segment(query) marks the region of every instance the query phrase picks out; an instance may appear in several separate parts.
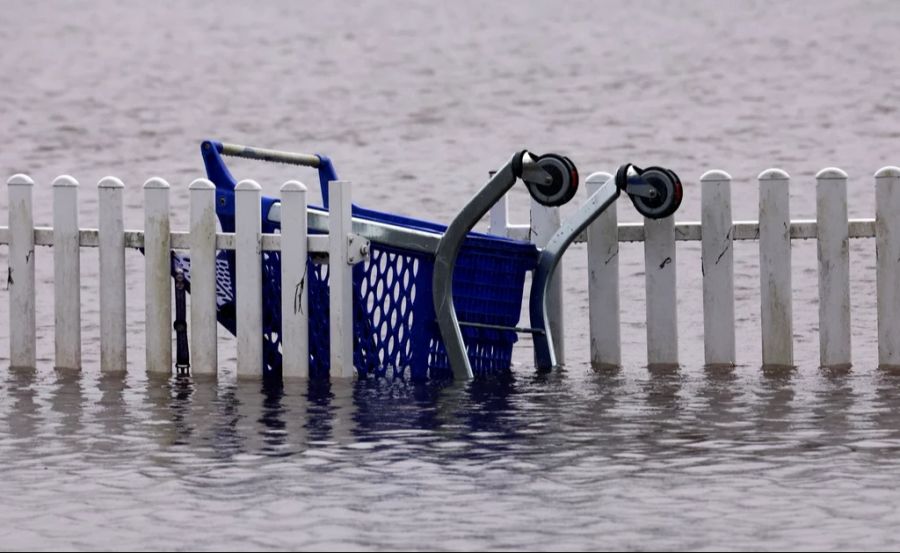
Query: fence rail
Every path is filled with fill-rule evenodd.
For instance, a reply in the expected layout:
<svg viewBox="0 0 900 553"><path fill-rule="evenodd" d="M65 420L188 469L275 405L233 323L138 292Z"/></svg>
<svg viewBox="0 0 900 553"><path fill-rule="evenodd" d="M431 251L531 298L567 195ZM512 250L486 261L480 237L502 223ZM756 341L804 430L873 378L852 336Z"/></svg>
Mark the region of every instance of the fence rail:
<svg viewBox="0 0 900 553"><path fill-rule="evenodd" d="M328 234L307 234L307 220L322 226L321 214L307 210L305 186L293 180L281 186L282 235L260 233L260 186L253 181L241 181L236 192L236 233L216 232L215 187L201 178L190 184L190 231L172 231L169 227L169 184L155 177L144 184L145 231L123 229L123 184L110 176L98 183L100 220L99 229L79 229L77 212L78 182L65 175L53 181L54 228L34 227L32 211L33 181L24 174L9 178L9 227L0 227L0 244L9 245L10 365L35 366L35 246L54 246L55 365L73 369L81 366L80 249L97 247L100 252L100 307L101 371L122 371L126 366L126 304L124 251L129 248L145 250L147 371L172 371L172 335L170 250L190 250L192 258L190 330L193 372L215 374L218 364L215 283L215 250L237 251L238 375L259 376L262 327L260 257L263 251L280 251L284 240L293 245L282 252L282 337L285 377L308 376L308 299L302 280L308 253L330 262L331 365L333 377L351 377L353 356L351 264L365 257L362 241L352 242L351 184L332 181ZM620 242L644 242L645 261L647 360L650 365L678 365L678 322L676 304L676 242L699 241L702 253L705 362L711 365L736 364L733 241L756 240L759 244L762 359L764 365L793 365L791 240L817 239L821 366L850 365L849 239L876 239L878 358L881 366L900 366L900 191L900 167L886 167L875 173L876 202L875 219L847 219L847 175L839 169L825 168L816 175L817 220L790 220L789 174L774 168L759 174L759 221L732 221L730 174L711 170L700 178L701 221L676 223L672 219L618 224L615 204L600 216L578 240L587 243L591 363L598 365L621 365L618 247ZM509 224L505 199L490 214L490 233L542 243L559 224L559 212L533 205L530 225ZM563 304L561 278L552 289L555 307L549 318L557 336L562 336Z"/></svg>
<svg viewBox="0 0 900 553"><path fill-rule="evenodd" d="M876 220L872 218L848 218L848 235L849 239L876 238ZM791 239L818 239L818 225L815 219L797 219L789 221L790 226L789 230ZM644 223L619 223L613 233L617 238L617 242L645 242L645 230ZM752 241L760 239L760 221L733 221L732 226L733 240L738 241ZM674 224L673 231L675 241L702 241L702 222L682 222ZM506 234L500 231L495 233L511 238L523 240L528 240L530 235L530 227L526 225L510 225ZM575 238L575 243L587 243L589 230Z"/></svg>
<svg viewBox="0 0 900 553"><path fill-rule="evenodd" d="M848 218L848 239L876 238L876 218ZM818 225L816 220L797 219L790 221L790 238L806 240L818 238ZM689 221L677 223L673 226L674 241L702 241L702 223ZM618 223L615 236L618 242L645 242L644 223ZM732 228L734 241L754 241L760 239L760 223L756 221L734 221ZM191 249L191 231L170 231L172 249L183 250ZM131 249L144 249L144 232L139 230L124 230L124 247ZM54 232L53 227L34 227L34 242L36 246L53 246ZM99 247L99 229L79 229L79 243L81 247L94 248ZM311 235L307 237L310 245L309 253L328 254L328 235ZM261 247L263 251L281 251L281 235L263 234L261 238ZM235 250L235 234L218 232L216 236L215 248L222 250ZM8 227L0 227L0 245L8 245L10 240ZM505 235L511 238L527 240L528 233L518 231L513 227L513 231ZM587 232L576 237L575 243L588 243ZM522 224L520 228L530 228Z"/></svg>

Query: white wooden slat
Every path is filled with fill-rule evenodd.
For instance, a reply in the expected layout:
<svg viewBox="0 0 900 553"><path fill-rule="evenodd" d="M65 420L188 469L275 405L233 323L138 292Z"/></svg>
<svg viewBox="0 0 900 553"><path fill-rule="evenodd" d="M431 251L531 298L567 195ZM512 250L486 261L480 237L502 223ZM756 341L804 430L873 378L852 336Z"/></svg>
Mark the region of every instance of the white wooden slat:
<svg viewBox="0 0 900 553"><path fill-rule="evenodd" d="M98 184L99 229L97 233L97 243L99 250L100 283L99 290L101 362L101 373L114 373L125 372L127 367L125 251L125 239L123 209L123 195L124 185L121 180L114 177L105 177Z"/></svg>
<svg viewBox="0 0 900 553"><path fill-rule="evenodd" d="M759 188L759 243L762 361L764 366L794 366L793 352L792 295L790 217L790 176L780 169L768 169L758 176Z"/></svg>
<svg viewBox="0 0 900 553"><path fill-rule="evenodd" d="M876 251L878 351L879 366L886 368L900 367L900 168L891 166L880 169L875 175L876 197Z"/></svg>
<svg viewBox="0 0 900 553"><path fill-rule="evenodd" d="M648 366L670 366L678 364L678 353L676 257L673 217L659 220L645 219L644 225L645 237L644 241L648 362Z"/></svg>
<svg viewBox="0 0 900 553"><path fill-rule="evenodd" d="M617 233L617 212L616 203L612 203L586 230L587 238L589 310L590 348L591 363L594 367L621 366L621 342L619 288L619 245ZM607 173L593 173L585 182L588 194L592 195L613 176Z"/></svg>
<svg viewBox="0 0 900 553"><path fill-rule="evenodd" d="M33 190L34 182L28 175L16 174L8 179L9 221L9 262L7 283L10 294L9 298L10 365L14 368L32 368L36 366L35 260L35 254L33 212Z"/></svg>
<svg viewBox="0 0 900 553"><path fill-rule="evenodd" d="M734 299L734 276L731 195L731 176L724 171L712 170L701 176L702 257L705 363L709 366L734 366L736 359Z"/></svg>
<svg viewBox="0 0 900 553"><path fill-rule="evenodd" d="M489 234L505 237L509 236L507 230L509 225L508 214L508 196L504 195L491 209L489 215Z"/></svg>
<svg viewBox="0 0 900 553"><path fill-rule="evenodd" d="M565 261L563 257L559 263L547 290L546 298L547 324L550 328L553 339L557 363L561 365L565 363L565 346L563 285L564 265ZM544 206L532 198L530 211L531 225L531 235L530 240L538 247L543 249L560 227L560 217L559 208Z"/></svg>
<svg viewBox="0 0 900 553"><path fill-rule="evenodd" d="M282 370L283 378L309 378L309 318L307 267L308 254L307 247L307 187L298 181L288 181L281 186L282 225L281 230L282 243L286 245L281 254L281 293L282 351L283 361Z"/></svg>
<svg viewBox="0 0 900 553"><path fill-rule="evenodd" d="M170 249L169 184L164 180L155 176L144 183L144 227L145 245L144 250L145 272L145 327L146 349L146 369L149 374L171 374L173 366L172 358L172 293Z"/></svg>
<svg viewBox="0 0 900 553"><path fill-rule="evenodd" d="M352 199L352 184L347 181L332 181L328 183L329 195L329 268L330 332L330 378L352 378L354 374L353 353L353 342L352 267L349 263L349 251L348 236L352 229L351 203Z"/></svg>
<svg viewBox="0 0 900 553"><path fill-rule="evenodd" d="M817 173L817 203L819 310L820 365L824 367L842 367L851 365L851 340L849 278L849 237L847 201L847 174L838 168L826 168Z"/></svg>
<svg viewBox="0 0 900 553"><path fill-rule="evenodd" d="M217 351L216 285L216 232L215 185L206 179L196 179L190 185L190 257L191 261L190 326L190 339L192 358L192 374L217 375L218 358Z"/></svg>
<svg viewBox="0 0 900 553"><path fill-rule="evenodd" d="M243 180L235 187L236 271L237 368L238 378L262 378L263 365L262 282L260 236L261 224L260 184L251 180Z"/></svg>
<svg viewBox="0 0 900 553"><path fill-rule="evenodd" d="M64 175L53 180L53 211L54 303L55 367L63 369L81 369L80 262L80 255L78 217L78 182L72 176Z"/></svg>

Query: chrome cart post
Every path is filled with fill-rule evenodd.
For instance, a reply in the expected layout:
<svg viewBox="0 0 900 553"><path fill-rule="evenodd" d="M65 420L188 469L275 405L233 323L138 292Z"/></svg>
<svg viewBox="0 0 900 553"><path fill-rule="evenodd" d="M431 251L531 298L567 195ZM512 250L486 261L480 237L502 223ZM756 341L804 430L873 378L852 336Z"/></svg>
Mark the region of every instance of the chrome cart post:
<svg viewBox="0 0 900 553"><path fill-rule="evenodd" d="M562 257L575 238L583 231L609 206L616 201L620 194L615 177L611 177L602 185L574 215L566 220L540 253L532 281L529 310L532 328L544 329L544 333L533 333L536 366L540 370L546 370L556 366L557 362L551 328L546 323L548 316L548 290L554 273ZM595 173L588 178L586 183L599 174Z"/></svg>
<svg viewBox="0 0 900 553"><path fill-rule="evenodd" d="M432 292L436 316L454 377L458 379L470 379L474 376L468 356L454 305L452 288L454 267L461 247L467 235L477 223L516 183L518 178L522 178L525 182L541 185L551 185L554 178L538 165L536 158L526 151L514 155L512 159L490 179L487 183L459 213L446 230L438 246L436 254Z"/></svg>

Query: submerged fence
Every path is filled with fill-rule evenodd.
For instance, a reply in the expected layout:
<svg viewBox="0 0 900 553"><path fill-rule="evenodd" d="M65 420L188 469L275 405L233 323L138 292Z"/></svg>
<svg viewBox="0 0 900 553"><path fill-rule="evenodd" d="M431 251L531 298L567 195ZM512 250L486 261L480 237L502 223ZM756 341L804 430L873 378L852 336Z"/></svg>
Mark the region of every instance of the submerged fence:
<svg viewBox="0 0 900 553"><path fill-rule="evenodd" d="M100 361L103 373L126 370L126 292L125 249L143 249L145 259L146 367L150 373L171 373L173 336L171 250L191 250L190 341L193 373L217 373L216 250L235 250L236 261L237 371L240 376L259 376L261 372L263 322L261 256L263 251L281 251L282 234L261 234L260 185L250 179L239 183L235 192L235 233L217 233L214 184L203 178L190 184L190 232L171 232L169 214L169 183L157 177L144 183L144 232L123 229L123 182L110 176L98 183L100 229L79 229L77 209L78 182L68 175L53 180L54 228L34 228L32 210L33 179L21 174L9 178L9 226L0 228L0 244L9 244L10 361L11 367L34 367L36 363L35 276L35 246L54 246L55 365L60 368L81 368L80 247L99 247ZM342 289L344 293L330 293L330 360L334 376L352 377L353 346L351 288L351 265L367 258L368 241L351 238L351 184L343 181L330 182L331 206L328 215L329 235L307 235L306 186L296 181L287 181L281 188L281 211L285 234L291 245L282 251L282 298L283 374L288 377L308 377L308 298L304 280L308 253L328 258L331 290Z"/></svg>
<svg viewBox="0 0 900 553"><path fill-rule="evenodd" d="M332 377L353 377L353 346L352 263L365 262L369 246L365 240L352 240L351 187L347 182L330 182L329 235L307 235L306 187L293 180L281 186L282 234L261 234L260 187L255 181L243 180L236 189L236 233L216 232L215 187L203 178L190 185L190 231L177 233L169 228L169 183L157 177L144 183L144 232L123 229L123 183L109 176L98 183L100 222L98 230L78 228L78 182L65 175L53 181L53 228L34 228L32 212L33 180L19 174L8 179L9 227L0 227L0 244L9 244L10 365L29 368L36 365L35 246L53 246L55 331L55 365L64 369L81 367L80 248L99 247L101 371L124 371L126 366L126 280L124 256L126 248L143 249L145 257L146 367L150 373L172 372L171 250L191 250L190 338L193 373L217 372L216 250L236 250L238 376L259 377L262 352L261 252L281 251L283 376L306 378L309 370L308 298L303 279L308 253L328 257L330 277L330 362ZM875 174L876 208L875 219L847 219L847 175L839 169L827 168L817 173L817 220L790 220L788 174L773 168L759 174L759 221L742 222L731 219L731 177L723 171L709 171L700 178L702 221L676 224L672 218L635 224L618 224L615 205L602 214L580 239L587 242L590 313L591 362L596 365L621 365L618 242L643 242L645 262L647 357L648 365L678 365L678 330L676 286L676 241L701 241L702 257L705 361L711 365L732 365L736 363L733 241L759 241L762 358L765 365L793 365L791 239L817 239L819 268L820 364L825 367L850 365L849 239L876 238L878 357L881 366L900 366L900 168L886 166ZM534 205L530 225L510 225L505 200L490 213L491 233L533 241L542 247L560 224L558 211ZM558 277L550 317L554 336L562 336L563 297Z"/></svg>
<svg viewBox="0 0 900 553"><path fill-rule="evenodd" d="M876 218L848 219L847 198L847 174L838 168L825 168L816 175L817 220L790 220L790 176L780 169L769 169L759 174L759 221L732 221L730 174L720 170L708 171L701 176L701 222L674 223L673 218L634 224L618 224L615 205L602 214L579 240L587 242L591 362L595 365L621 365L618 242L643 242L645 263L647 359L648 365L677 365L679 361L676 283L676 241L701 241L702 256L705 363L709 365L735 365L736 355L733 241L756 240L759 246L762 359L765 366L789 366L794 365L791 262L791 240L817 239L819 306L820 365L827 368L851 365L849 239L876 238L878 357L880 367L900 367L900 168L891 166L875 172ZM506 203L499 203L490 216L491 232L517 239L536 239L546 236L547 216L533 216L531 225L511 225L508 221Z"/></svg>

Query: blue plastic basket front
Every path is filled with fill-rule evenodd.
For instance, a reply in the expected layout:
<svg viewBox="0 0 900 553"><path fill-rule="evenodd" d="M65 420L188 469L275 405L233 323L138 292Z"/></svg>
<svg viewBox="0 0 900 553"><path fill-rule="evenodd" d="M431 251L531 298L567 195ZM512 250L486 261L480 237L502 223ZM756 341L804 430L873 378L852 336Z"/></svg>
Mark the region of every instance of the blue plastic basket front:
<svg viewBox="0 0 900 553"><path fill-rule="evenodd" d="M433 255L372 242L370 261L356 265L353 270L354 310L354 364L360 378L372 376L390 376L415 380L452 378L452 373L436 321L432 298ZM520 319L525 275L535 267L538 252L533 244L472 232L462 247L454 273L454 299L459 321L514 327ZM329 364L329 322L328 267L309 260L307 270L310 340L310 374L312 378L327 376ZM462 331L473 370L479 376L498 375L509 371L513 346L517 339L515 331L463 326ZM280 260L278 252L263 252L264 362L266 375L280 375L281 364L280 313ZM234 232L234 188L237 183L226 167L216 147L203 147L202 152L208 176L216 187L217 216L224 232ZM220 251L217 258L217 297L219 322L231 332L236 333L234 293L235 271L233 251ZM353 217L442 234L446 226L353 206ZM319 176L324 202L327 207L327 183L338 178L328 157L320 156ZM264 196L262 203L263 233L277 233L280 225L269 221L267 215L277 199ZM190 259L185 256L174 256L174 263L190 277Z"/></svg>

